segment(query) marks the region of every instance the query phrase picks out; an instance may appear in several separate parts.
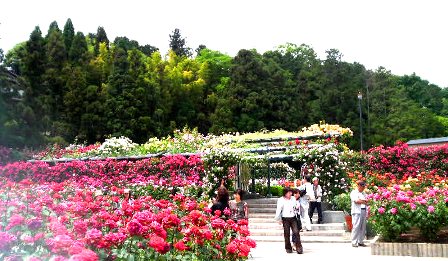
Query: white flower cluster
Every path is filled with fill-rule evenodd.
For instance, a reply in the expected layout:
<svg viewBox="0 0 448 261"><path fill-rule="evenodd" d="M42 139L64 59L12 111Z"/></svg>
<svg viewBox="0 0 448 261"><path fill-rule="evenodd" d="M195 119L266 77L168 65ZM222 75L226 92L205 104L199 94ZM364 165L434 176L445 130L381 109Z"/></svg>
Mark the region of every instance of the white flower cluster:
<svg viewBox="0 0 448 261"><path fill-rule="evenodd" d="M132 142L129 138L121 136L122 137L116 138L118 137L113 137L105 140L97 150L101 155L118 155L130 152L133 149L139 145L137 144Z"/></svg>
<svg viewBox="0 0 448 261"><path fill-rule="evenodd" d="M276 162L270 164L271 171L275 172L275 171L280 173L279 177L280 176L284 177L288 180L294 180L295 178L296 170L293 168L289 166L289 164L282 162Z"/></svg>
<svg viewBox="0 0 448 261"><path fill-rule="evenodd" d="M318 124L314 124L309 127L302 128L302 132L306 135L326 135L328 134L332 136L343 135L353 136L353 134L352 130L348 128L344 128L338 125L327 124L323 122L322 122Z"/></svg>
<svg viewBox="0 0 448 261"><path fill-rule="evenodd" d="M336 144L331 143L323 145L310 147L304 146L298 150L293 159L313 166L313 170L309 172L312 175L318 177L322 186L324 191L324 195L331 197L336 194L347 189L347 182L344 178L344 169L347 164L342 159L343 152Z"/></svg>

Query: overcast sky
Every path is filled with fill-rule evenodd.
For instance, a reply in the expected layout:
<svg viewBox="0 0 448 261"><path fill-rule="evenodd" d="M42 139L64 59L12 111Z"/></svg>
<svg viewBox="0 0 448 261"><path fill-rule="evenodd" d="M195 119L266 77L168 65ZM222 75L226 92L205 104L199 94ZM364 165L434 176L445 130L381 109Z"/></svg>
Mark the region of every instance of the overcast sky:
<svg viewBox="0 0 448 261"><path fill-rule="evenodd" d="M443 87L448 87L448 2L443 0L306 0L261 0L257 1L241 0L214 1L210 0L155 0L151 1L79 0L75 1L53 0L10 0L2 2L0 16L0 49L9 50L17 43L27 40L35 26L39 25L45 36L50 22L57 21L62 30L67 18L71 18L76 30L84 33L95 32L98 26L104 27L111 42L117 36L126 36L142 44L150 44L157 47L164 53L168 50L169 35L175 28L179 28L183 37L186 37L188 46L194 49L200 44L205 44L208 48L226 53L233 56L241 49L257 49L260 53L287 42L310 45L324 59L326 49L337 48L344 55L343 60L350 62L356 61L371 69L383 66L399 75L415 73L424 79Z"/></svg>

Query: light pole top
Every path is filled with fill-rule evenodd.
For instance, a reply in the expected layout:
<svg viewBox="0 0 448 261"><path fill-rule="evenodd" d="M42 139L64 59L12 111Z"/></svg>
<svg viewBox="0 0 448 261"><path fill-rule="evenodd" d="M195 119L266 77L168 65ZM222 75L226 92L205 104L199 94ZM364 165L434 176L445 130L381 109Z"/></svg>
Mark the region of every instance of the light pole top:
<svg viewBox="0 0 448 261"><path fill-rule="evenodd" d="M361 91L360 93L359 91L357 96L359 100L362 100L363 97Z"/></svg>

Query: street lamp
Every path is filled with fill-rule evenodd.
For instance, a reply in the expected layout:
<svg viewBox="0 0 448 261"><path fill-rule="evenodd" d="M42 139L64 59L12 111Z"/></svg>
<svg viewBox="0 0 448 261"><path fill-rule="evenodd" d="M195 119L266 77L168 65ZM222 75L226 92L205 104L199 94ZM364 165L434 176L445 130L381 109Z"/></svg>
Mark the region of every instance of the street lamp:
<svg viewBox="0 0 448 261"><path fill-rule="evenodd" d="M359 90L357 97L358 97L359 112L360 128L360 143L361 153L363 150L363 137L362 120L362 108L361 104L362 98L362 94Z"/></svg>

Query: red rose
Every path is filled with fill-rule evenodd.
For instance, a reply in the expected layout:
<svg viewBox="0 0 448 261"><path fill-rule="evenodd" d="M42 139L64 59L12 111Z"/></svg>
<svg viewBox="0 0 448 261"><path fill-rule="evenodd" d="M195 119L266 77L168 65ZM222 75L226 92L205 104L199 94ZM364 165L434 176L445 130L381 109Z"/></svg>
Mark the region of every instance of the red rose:
<svg viewBox="0 0 448 261"><path fill-rule="evenodd" d="M176 243L175 242L174 246L177 250L182 251L188 250L188 248L183 241L180 241Z"/></svg>
<svg viewBox="0 0 448 261"><path fill-rule="evenodd" d="M170 245L162 238L158 236L152 236L149 241L149 243L148 245L153 248L158 252L162 254L163 254L169 251L170 249Z"/></svg>

